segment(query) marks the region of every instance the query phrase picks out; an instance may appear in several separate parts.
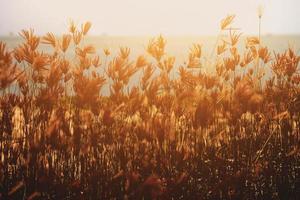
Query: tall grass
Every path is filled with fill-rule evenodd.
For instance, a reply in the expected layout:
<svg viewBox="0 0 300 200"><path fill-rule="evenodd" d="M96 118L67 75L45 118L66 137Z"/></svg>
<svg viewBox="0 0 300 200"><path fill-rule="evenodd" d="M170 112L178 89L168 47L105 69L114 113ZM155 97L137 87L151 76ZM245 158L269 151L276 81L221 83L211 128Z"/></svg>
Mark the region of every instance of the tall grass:
<svg viewBox="0 0 300 200"><path fill-rule="evenodd" d="M0 199L298 199L300 189L299 132L300 90L299 57L291 48L284 52L272 54L259 37L250 37L246 39L243 53L237 49L241 33L233 27L234 16L227 16L221 23L222 33L228 33L226 37L220 35L213 53L211 64L212 73L205 73L200 69L207 67L202 56L202 45L194 44L190 49L186 63L182 64L178 69L174 67L175 59L164 50L168 42L161 36L152 39L147 47L147 52L134 60L130 59L130 48L121 47L118 55L112 58L109 50L104 48L103 53L107 59L101 60L92 44L86 44L84 40L92 24L88 22L78 28L72 22L68 32L61 37L49 33L42 37L36 36L33 30L23 30L20 34L25 41L10 51L2 41L0 45L0 89L1 95L0 128L1 132L0 149ZM41 52L38 47L42 43L49 45L53 50L49 53ZM101 89L106 83L110 89L109 96L102 96ZM139 80L132 88L128 86L131 79L138 74ZM75 57L70 59L64 55L73 49ZM272 72L270 76L265 75L267 70ZM177 77L171 76L173 72L178 73Z"/></svg>

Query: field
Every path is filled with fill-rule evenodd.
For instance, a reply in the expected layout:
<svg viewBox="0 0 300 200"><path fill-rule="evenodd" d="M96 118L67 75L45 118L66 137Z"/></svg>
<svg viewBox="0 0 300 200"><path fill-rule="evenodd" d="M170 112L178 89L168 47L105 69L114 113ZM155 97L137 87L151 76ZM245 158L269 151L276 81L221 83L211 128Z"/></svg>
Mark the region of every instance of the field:
<svg viewBox="0 0 300 200"><path fill-rule="evenodd" d="M186 53L182 53L183 49L175 46L168 47L168 40L161 35L151 39L135 49L124 46L120 37L120 44L105 43L105 37L97 44L93 44L96 40L87 36L92 25L89 21L79 26L71 23L68 31L60 37L48 32L45 36L37 36L32 29L19 32L22 39L14 39L13 43L6 37L0 44L0 199L197 199L201 200L224 199L298 199L300 195L300 81L298 49L285 48L280 40L274 40L274 47L268 37L242 36L240 30L234 29L234 16L229 15L220 22L220 34L215 38L209 38L209 48L197 43L191 44ZM297 46L300 37L294 37ZM178 46L190 45L177 42Z"/></svg>

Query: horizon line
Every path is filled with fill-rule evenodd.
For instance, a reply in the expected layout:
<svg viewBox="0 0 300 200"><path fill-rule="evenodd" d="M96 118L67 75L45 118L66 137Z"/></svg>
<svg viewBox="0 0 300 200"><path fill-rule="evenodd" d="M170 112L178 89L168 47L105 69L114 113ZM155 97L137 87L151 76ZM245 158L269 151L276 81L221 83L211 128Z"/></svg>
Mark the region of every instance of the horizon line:
<svg viewBox="0 0 300 200"><path fill-rule="evenodd" d="M164 36L165 37L218 37L218 34L166 34L162 33L156 34L118 34L100 33L102 34L87 34L86 37L154 37L160 35ZM261 34L262 37L277 36L300 36L300 32L298 33L269 33ZM0 37L12 37L17 38L22 36L19 35L19 31L18 33L16 33L10 34L12 33L4 34L0 34ZM257 35L258 37L258 34L246 34L242 32L241 33L241 37L246 36L253 36ZM64 34L69 34L67 33L63 33L61 34L54 34L55 36L60 37ZM40 37L41 37L47 34L34 34Z"/></svg>

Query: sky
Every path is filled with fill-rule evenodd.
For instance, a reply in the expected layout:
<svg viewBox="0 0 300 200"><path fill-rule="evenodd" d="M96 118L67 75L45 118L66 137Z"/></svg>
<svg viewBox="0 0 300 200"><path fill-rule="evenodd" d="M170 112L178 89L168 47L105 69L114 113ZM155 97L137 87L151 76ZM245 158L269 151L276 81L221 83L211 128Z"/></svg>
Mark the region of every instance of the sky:
<svg viewBox="0 0 300 200"><path fill-rule="evenodd" d="M61 34L66 32L70 19L74 20L78 25L86 21L90 21L93 25L90 34L95 35L107 34L110 35L154 35L158 34L171 35L214 35L218 33L220 20L229 14L236 14L235 27L241 28L242 32L248 34L254 34L258 32L258 22L257 9L260 4L265 9L262 18L262 34L300 34L300 17L296 14L299 14L300 4L300 0L105 0L4 0L0 0L0 35L6 35L11 32L16 33L23 29L34 28L35 32L39 34L44 34L48 32L53 32L56 34Z"/></svg>

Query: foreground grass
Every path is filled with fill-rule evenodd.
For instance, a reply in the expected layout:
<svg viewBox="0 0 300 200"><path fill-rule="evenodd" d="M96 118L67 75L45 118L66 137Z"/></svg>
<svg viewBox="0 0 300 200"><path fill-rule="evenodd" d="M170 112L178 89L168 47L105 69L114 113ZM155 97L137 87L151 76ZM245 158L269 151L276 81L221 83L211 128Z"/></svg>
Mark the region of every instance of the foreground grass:
<svg viewBox="0 0 300 200"><path fill-rule="evenodd" d="M147 50L148 56L142 55L133 60L129 59L130 49L123 47L115 58L110 58L110 49L104 49L103 53L107 59L102 61L92 45L85 44L84 38L91 26L90 22L83 24L80 30L72 23L68 33L59 38L50 33L43 37L35 36L32 30L20 32L25 42L13 50L7 50L4 43L0 43L0 81L1 103L0 122L1 138L0 142L1 198L6 199L297 199L300 190L299 135L299 114L300 108L299 85L300 79L298 66L300 58L292 49L272 55L260 39L255 37L247 38L244 52L239 52L236 47L241 35L231 26L235 16L227 16L221 23L221 32L211 58L202 58L201 45L195 43L191 48L186 62L178 68L174 67L175 57L170 56L165 52L166 40L160 36L150 41ZM54 49L49 53L42 52L37 48L41 42L49 45ZM68 59L65 55L71 45L74 45L74 59ZM111 90L108 96L102 96L100 90L106 83ZM133 77L139 80L133 87L127 86ZM179 74L175 78L170 75L175 71ZM210 73L204 71L208 68L212 69ZM265 75L267 71L271 72L270 76Z"/></svg>

